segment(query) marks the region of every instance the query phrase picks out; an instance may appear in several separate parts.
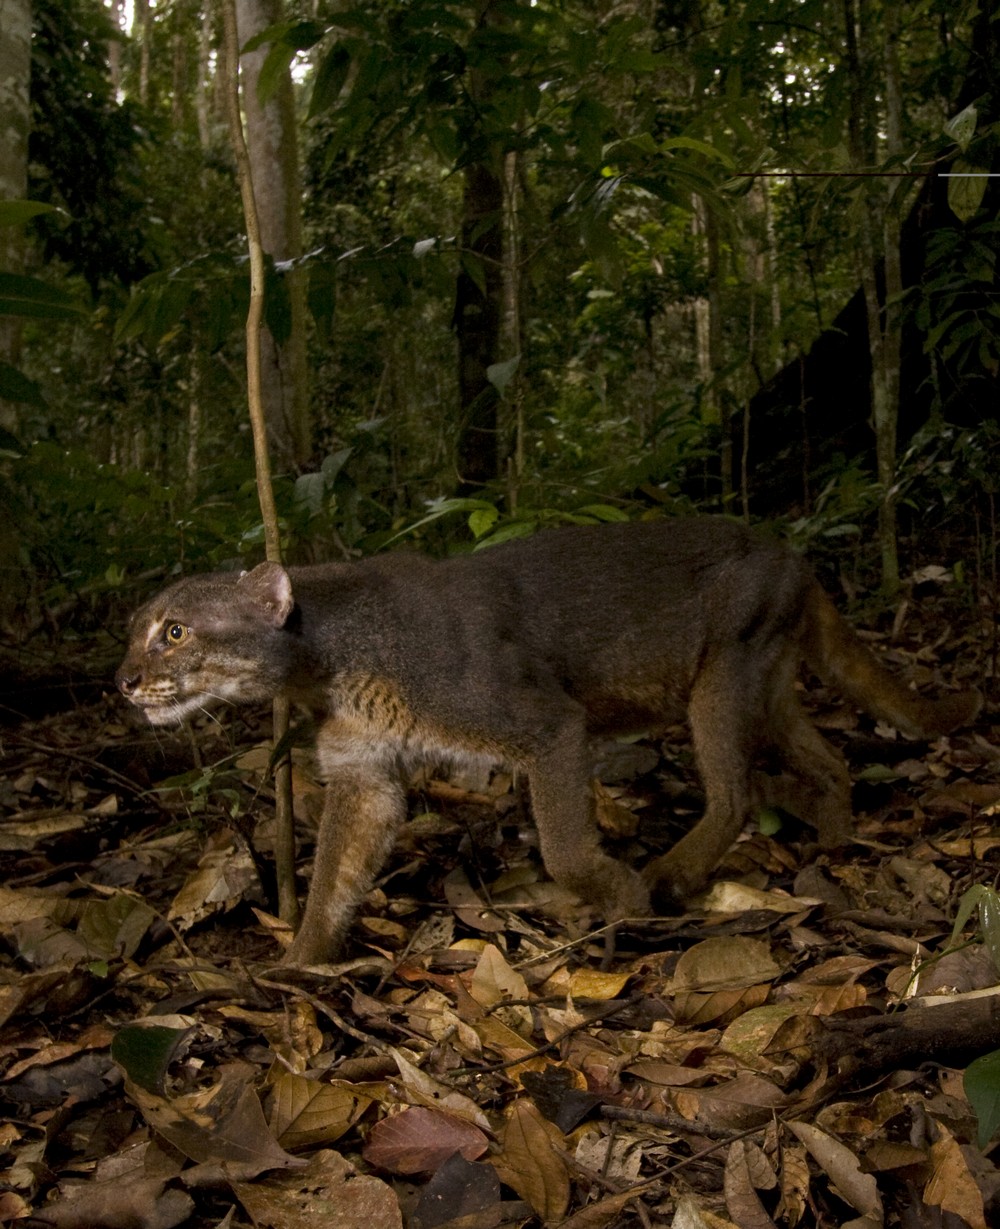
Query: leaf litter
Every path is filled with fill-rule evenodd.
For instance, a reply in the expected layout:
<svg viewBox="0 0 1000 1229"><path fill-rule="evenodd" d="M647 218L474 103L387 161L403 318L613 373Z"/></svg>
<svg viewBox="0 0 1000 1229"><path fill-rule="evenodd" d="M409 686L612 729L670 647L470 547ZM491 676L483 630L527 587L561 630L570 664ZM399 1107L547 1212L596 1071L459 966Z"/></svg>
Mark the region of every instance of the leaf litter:
<svg viewBox="0 0 1000 1229"><path fill-rule="evenodd" d="M0 1219L73 1227L336 1226L346 1229L493 1229L507 1225L562 1225L572 1229L769 1229L937 1224L985 1229L1000 1217L1000 1180L993 1134L1000 1116L1000 991L996 952L1000 759L987 724L928 745L904 745L862 731L842 707L818 710L817 719L852 759L858 839L847 850L817 856L809 834L787 816L744 835L686 915L595 928L590 912L543 877L519 786L508 777L414 781L412 821L355 926L344 961L326 978L275 968L285 928L271 915L271 804L262 719L230 715L188 733L130 732L111 703L21 726L5 738L0 815L0 1096ZM603 832L618 856L641 859L674 841L699 805L682 728L599 750L606 778L596 797ZM305 754L295 751L295 803L305 866L322 799Z"/></svg>

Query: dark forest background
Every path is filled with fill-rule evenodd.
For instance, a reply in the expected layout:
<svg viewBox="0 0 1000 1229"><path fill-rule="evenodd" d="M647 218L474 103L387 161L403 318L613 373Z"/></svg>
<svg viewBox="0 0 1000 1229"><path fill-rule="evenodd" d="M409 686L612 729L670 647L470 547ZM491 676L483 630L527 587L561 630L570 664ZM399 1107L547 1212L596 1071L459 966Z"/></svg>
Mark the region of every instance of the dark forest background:
<svg viewBox="0 0 1000 1229"><path fill-rule="evenodd" d="M414 544L437 552L469 548L553 523L709 511L774 520L850 587L894 591L918 563L939 562L975 593L993 581L1000 323L995 290L1000 49L989 5L805 0L786 3L362 0L356 5L239 0L245 115L269 262L264 389L287 555L319 559ZM8 642L43 657L57 638L111 625L144 589L174 572L256 560L263 549L246 412L243 322L249 295L243 222L223 108L217 14L196 0L108 5L98 0L24 0L0 35L0 75L7 113L0 188L2 498L0 615Z"/></svg>

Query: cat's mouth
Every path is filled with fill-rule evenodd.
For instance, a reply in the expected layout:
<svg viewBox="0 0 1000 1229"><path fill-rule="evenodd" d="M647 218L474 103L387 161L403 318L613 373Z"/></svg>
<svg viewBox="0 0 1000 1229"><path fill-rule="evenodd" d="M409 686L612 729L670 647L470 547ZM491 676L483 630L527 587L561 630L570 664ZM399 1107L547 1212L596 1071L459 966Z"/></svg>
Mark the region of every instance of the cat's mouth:
<svg viewBox="0 0 1000 1229"><path fill-rule="evenodd" d="M207 710L213 702L211 697L197 696L164 698L152 697L133 697L132 702L140 709L151 725L159 726L170 725L177 725L190 715Z"/></svg>

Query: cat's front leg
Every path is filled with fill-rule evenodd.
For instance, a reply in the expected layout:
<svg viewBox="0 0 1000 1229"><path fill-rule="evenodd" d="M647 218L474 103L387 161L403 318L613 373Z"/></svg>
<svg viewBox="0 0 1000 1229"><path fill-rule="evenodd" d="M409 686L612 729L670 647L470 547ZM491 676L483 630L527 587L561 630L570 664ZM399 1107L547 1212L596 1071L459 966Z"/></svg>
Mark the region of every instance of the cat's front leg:
<svg viewBox="0 0 1000 1229"><path fill-rule="evenodd" d="M391 851L406 813L406 794L398 773L390 765L370 762L342 763L329 773L322 819L318 833L313 874L301 925L282 963L301 966L324 963L336 957L358 908Z"/></svg>

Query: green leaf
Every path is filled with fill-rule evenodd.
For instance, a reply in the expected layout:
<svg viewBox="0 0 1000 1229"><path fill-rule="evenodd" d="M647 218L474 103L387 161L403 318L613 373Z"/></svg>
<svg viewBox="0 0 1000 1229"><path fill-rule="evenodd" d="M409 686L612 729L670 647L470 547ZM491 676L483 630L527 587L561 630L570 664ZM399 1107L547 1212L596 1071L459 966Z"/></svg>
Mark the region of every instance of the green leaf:
<svg viewBox="0 0 1000 1229"><path fill-rule="evenodd" d="M970 104L957 114L948 120L944 126L944 132L953 138L963 152L966 150L975 132L978 115L975 104Z"/></svg>
<svg viewBox="0 0 1000 1229"><path fill-rule="evenodd" d="M508 385L515 374L520 361L519 354L510 359L490 365L487 369L486 377L502 398Z"/></svg>
<svg viewBox="0 0 1000 1229"><path fill-rule="evenodd" d="M471 252L465 251L460 254L460 263L462 270L470 279L484 297L486 296L486 285L485 272L480 258Z"/></svg>
<svg viewBox="0 0 1000 1229"><path fill-rule="evenodd" d="M474 549L478 550L495 546L507 541L531 536L540 528L539 523L537 519L511 520L477 543Z"/></svg>
<svg viewBox="0 0 1000 1229"><path fill-rule="evenodd" d="M952 166L951 177L948 181L948 205L961 222L966 222L975 215L981 205L987 184L987 176L983 171L972 166L963 159L957 159Z"/></svg>
<svg viewBox="0 0 1000 1229"><path fill-rule="evenodd" d="M986 886L980 902L980 928L982 932L984 941L995 968L1000 972L1000 896L995 889Z"/></svg>
<svg viewBox="0 0 1000 1229"><path fill-rule="evenodd" d="M308 516L313 517L322 512L326 485L323 473L318 471L300 474L295 480L293 497L295 505L305 510Z"/></svg>
<svg viewBox="0 0 1000 1229"><path fill-rule="evenodd" d="M40 386L15 367L5 362L0 361L0 399L42 407L46 405Z"/></svg>
<svg viewBox="0 0 1000 1229"><path fill-rule="evenodd" d="M42 214L53 213L64 213L64 211L55 206L36 201L25 200L0 201L0 226L14 226L23 225L34 217Z"/></svg>
<svg viewBox="0 0 1000 1229"><path fill-rule="evenodd" d="M967 1067L963 1079L965 1093L976 1115L978 1123L978 1142L980 1149L985 1148L1000 1127L1000 1049L975 1060Z"/></svg>
<svg viewBox="0 0 1000 1229"><path fill-rule="evenodd" d="M971 917L979 905L984 895L988 890L983 884L974 884L963 894L960 900L955 922L949 942L949 946L954 945Z"/></svg>
<svg viewBox="0 0 1000 1229"><path fill-rule="evenodd" d="M687 149L700 153L709 159L720 162L728 169L734 169L735 163L731 157L714 146L698 139L682 136L677 136L661 142L660 147L661 151L668 151L674 149Z"/></svg>
<svg viewBox="0 0 1000 1229"><path fill-rule="evenodd" d="M618 523L626 522L631 518L621 509L612 505L600 504L591 504L577 510L579 514L590 516L599 521Z"/></svg>
<svg viewBox="0 0 1000 1229"><path fill-rule="evenodd" d="M499 516L498 508L492 507L480 508L472 512L468 519L469 528L476 538L480 538L492 528Z"/></svg>
<svg viewBox="0 0 1000 1229"><path fill-rule="evenodd" d="M429 513L423 517L400 530L385 542L386 546L404 536L451 513L460 512L472 513L478 510L495 510L493 505L486 500L470 498L439 498L428 501Z"/></svg>
<svg viewBox="0 0 1000 1229"><path fill-rule="evenodd" d="M255 50L264 45L284 43L296 51L309 49L324 37L329 28L325 23L314 21L286 21L273 24L250 38L241 49L241 54Z"/></svg>
<svg viewBox="0 0 1000 1229"><path fill-rule="evenodd" d="M192 1028L176 1029L158 1025L143 1026L137 1023L123 1026L116 1034L111 1044L111 1056L132 1082L147 1091L158 1095L162 1094L164 1078L169 1065L185 1041L193 1032Z"/></svg>
<svg viewBox="0 0 1000 1229"><path fill-rule="evenodd" d="M85 314L85 308L64 291L30 276L8 273L0 273L0 313L24 317L60 319L76 319Z"/></svg>
<svg viewBox="0 0 1000 1229"><path fill-rule="evenodd" d="M351 66L351 55L342 44L337 43L322 59L314 76L308 114L310 119L326 110L331 109L338 100Z"/></svg>
<svg viewBox="0 0 1000 1229"><path fill-rule="evenodd" d="M291 63L297 53L296 48L284 42L278 42L271 47L261 68L257 84L258 99L262 105L266 105L275 95L284 80L288 78Z"/></svg>

